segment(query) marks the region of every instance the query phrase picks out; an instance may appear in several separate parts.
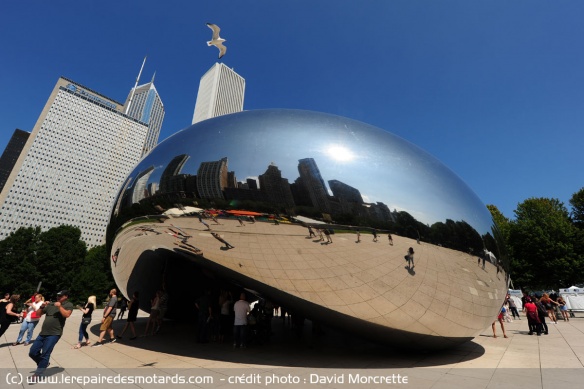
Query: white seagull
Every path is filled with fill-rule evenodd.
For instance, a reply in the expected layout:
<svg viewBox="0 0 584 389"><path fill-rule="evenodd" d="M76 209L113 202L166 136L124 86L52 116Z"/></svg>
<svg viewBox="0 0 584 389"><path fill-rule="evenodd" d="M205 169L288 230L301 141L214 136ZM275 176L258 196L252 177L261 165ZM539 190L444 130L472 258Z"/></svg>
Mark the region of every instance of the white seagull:
<svg viewBox="0 0 584 389"><path fill-rule="evenodd" d="M217 25L210 23L206 23L207 26L213 31L212 40L207 42L208 47L212 45L216 46L219 50L219 59L225 55L227 49L223 44L226 40L221 38L219 35L220 31L220 29Z"/></svg>

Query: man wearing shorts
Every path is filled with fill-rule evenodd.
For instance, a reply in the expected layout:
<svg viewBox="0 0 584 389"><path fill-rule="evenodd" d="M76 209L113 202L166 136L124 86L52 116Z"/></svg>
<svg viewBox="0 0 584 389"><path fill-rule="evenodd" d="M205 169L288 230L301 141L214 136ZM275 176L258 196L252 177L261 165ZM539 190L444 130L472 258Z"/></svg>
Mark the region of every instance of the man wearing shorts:
<svg viewBox="0 0 584 389"><path fill-rule="evenodd" d="M110 342L115 342L116 340L114 333L113 326L112 328L113 321L116 315L117 297L117 291L115 288L110 291L110 299L107 305L104 310L103 315L102 322L100 328L100 334L99 341L94 344L93 347L97 347L104 344L104 339L106 332L109 332L110 338Z"/></svg>

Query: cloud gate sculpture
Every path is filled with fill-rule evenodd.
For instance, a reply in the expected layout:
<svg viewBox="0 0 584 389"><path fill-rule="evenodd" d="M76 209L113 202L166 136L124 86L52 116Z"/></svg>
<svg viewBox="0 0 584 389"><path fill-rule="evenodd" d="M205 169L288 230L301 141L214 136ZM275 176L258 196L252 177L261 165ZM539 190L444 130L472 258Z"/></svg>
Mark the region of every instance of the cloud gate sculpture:
<svg viewBox="0 0 584 389"><path fill-rule="evenodd" d="M292 110L257 110L228 115L200 122L166 139L144 158L127 178L114 205L108 235L115 281L126 297L139 290L142 310L150 311L149 299L164 285L170 297L167 317L181 319L195 309L184 305L208 290L246 291L283 307L294 315L385 343L428 349L451 347L474 338L494 321L502 304L508 286L508 265L505 251L488 209L460 179L436 159L405 140L373 126L342 117L313 112Z"/></svg>

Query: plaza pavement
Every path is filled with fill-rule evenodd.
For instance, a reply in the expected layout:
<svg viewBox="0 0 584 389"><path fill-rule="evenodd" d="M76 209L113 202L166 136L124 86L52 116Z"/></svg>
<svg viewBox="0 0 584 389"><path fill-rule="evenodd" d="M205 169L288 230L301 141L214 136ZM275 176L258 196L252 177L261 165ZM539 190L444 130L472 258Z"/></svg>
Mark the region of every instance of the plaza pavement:
<svg viewBox="0 0 584 389"><path fill-rule="evenodd" d="M110 376L192 376L197 383L185 386L189 388L264 388L268 387L299 388L372 388L394 386L413 388L533 388L580 387L584 381L584 318L582 314L568 322L561 321L556 324L549 324L549 335L528 336L526 319L506 324L508 338L503 338L497 322L497 338L493 338L490 327L472 341L449 350L432 353L393 349L349 337L327 328L323 336L313 337L309 322L300 338L279 318L273 318L273 335L271 344L251 344L247 349L233 349L231 343L197 343L192 324L166 321L158 335L129 340L128 331L123 340L97 347L70 348L76 343L81 314L77 309L67 321L63 336L53 352L46 375L55 379L65 376L93 375ZM28 356L29 346L12 346L20 326L13 323L0 341L0 388L31 387L26 382L18 383L18 377L30 376L36 365ZM179 387L183 385L171 382L158 386L150 383L98 384L83 385L78 383L56 384L58 388L123 388ZM146 324L146 314L141 311L137 324L138 334L142 333ZM89 328L92 342L97 341L98 323L94 321ZM394 384L380 383L380 378L393 375ZM113 323L117 334L123 327L125 320ZM211 377L213 382L201 382L203 377ZM95 311L94 317L101 318L101 311ZM35 331L35 336L40 330L40 322ZM233 383L237 379L249 381ZM402 384L395 381L400 377Z"/></svg>

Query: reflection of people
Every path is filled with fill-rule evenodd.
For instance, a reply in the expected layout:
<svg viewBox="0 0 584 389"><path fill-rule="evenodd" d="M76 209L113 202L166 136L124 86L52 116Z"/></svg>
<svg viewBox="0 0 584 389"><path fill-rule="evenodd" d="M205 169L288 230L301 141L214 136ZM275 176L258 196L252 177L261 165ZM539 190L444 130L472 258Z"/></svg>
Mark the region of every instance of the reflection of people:
<svg viewBox="0 0 584 389"><path fill-rule="evenodd" d="M328 229L324 229L324 233L326 237L327 241L327 243L333 243L333 242L330 236L330 231Z"/></svg>
<svg viewBox="0 0 584 389"><path fill-rule="evenodd" d="M316 237L316 235L310 225L309 227L308 225L309 237Z"/></svg>
<svg viewBox="0 0 584 389"><path fill-rule="evenodd" d="M375 229L372 231L373 237L373 242L377 242L378 241L377 238L377 231Z"/></svg>
<svg viewBox="0 0 584 389"><path fill-rule="evenodd" d="M415 267L414 262L414 252L413 247L410 247L407 252L407 255L406 255L408 262L408 266L411 270L412 269Z"/></svg>
<svg viewBox="0 0 584 389"><path fill-rule="evenodd" d="M127 303L127 299L123 297L122 298L120 306L120 310L117 317L117 320L123 319L123 317L127 308L128 304Z"/></svg>
<svg viewBox="0 0 584 389"><path fill-rule="evenodd" d="M118 248L112 256L112 260L117 267L117 262L118 258L121 248Z"/></svg>
<svg viewBox="0 0 584 389"><path fill-rule="evenodd" d="M225 244L225 248L230 249L235 247L229 243L219 236L219 234L212 232L211 235L216 239Z"/></svg>
<svg viewBox="0 0 584 389"><path fill-rule="evenodd" d="M497 339L495 325L498 320L499 322L505 339L509 337L506 334L503 319L504 315L502 311L500 311L499 316L498 314L497 320L493 321L492 325L493 337Z"/></svg>
<svg viewBox="0 0 584 389"><path fill-rule="evenodd" d="M388 234L388 237L389 245L392 245L393 247L393 240L391 234Z"/></svg>
<svg viewBox="0 0 584 389"><path fill-rule="evenodd" d="M118 339L121 339L126 330L129 326L133 336L129 339L132 340L136 339L136 333L134 324L137 318L138 311L139 307L139 292L135 291L131 300L129 304L129 308L127 321L120 335L117 336Z"/></svg>
<svg viewBox="0 0 584 389"><path fill-rule="evenodd" d="M54 347L62 335L66 319L71 315L74 308L72 303L68 301L69 292L64 290L57 294L57 301L53 303L44 302L40 309L37 311L40 315L45 314L46 316L42 325L41 331L33 343L29 352L29 357L35 361L37 367L31 379L35 380L44 373L49 364L50 356Z"/></svg>

